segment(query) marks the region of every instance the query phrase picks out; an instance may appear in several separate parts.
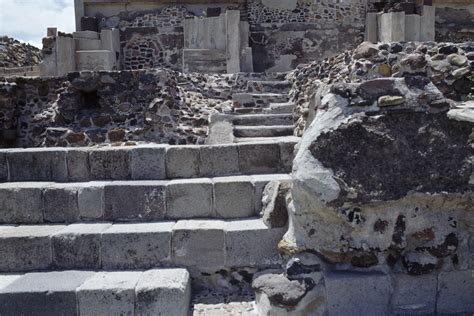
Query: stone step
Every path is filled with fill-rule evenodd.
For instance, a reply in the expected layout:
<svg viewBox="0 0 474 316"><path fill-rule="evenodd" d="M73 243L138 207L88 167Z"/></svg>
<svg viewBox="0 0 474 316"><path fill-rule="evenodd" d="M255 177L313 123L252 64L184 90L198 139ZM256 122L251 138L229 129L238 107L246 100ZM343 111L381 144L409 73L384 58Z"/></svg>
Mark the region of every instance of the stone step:
<svg viewBox="0 0 474 316"><path fill-rule="evenodd" d="M289 95L284 93L283 94L279 93L236 93L232 96L234 104L234 108L239 108L254 107L261 108L268 107L272 103L283 103L289 101Z"/></svg>
<svg viewBox="0 0 474 316"><path fill-rule="evenodd" d="M293 113L294 107L295 109L295 104L292 102L287 102L285 103L274 103L270 104L268 108L263 109L263 112L269 114L280 114Z"/></svg>
<svg viewBox="0 0 474 316"><path fill-rule="evenodd" d="M294 126L282 125L276 125L274 126L234 126L234 133L235 137L253 137L251 138L260 137L274 137L289 136L293 135L294 130Z"/></svg>
<svg viewBox="0 0 474 316"><path fill-rule="evenodd" d="M289 174L269 174L262 175L187 179L166 181L125 181L66 183L32 182L0 184L0 224L74 223L92 221L127 222L140 222L200 218L209 218L230 219L256 216L261 210L261 203L264 186L269 182L275 180L291 180Z"/></svg>
<svg viewBox="0 0 474 316"><path fill-rule="evenodd" d="M293 116L290 114L247 114L245 115L235 115L232 120L234 125L258 126L283 125L294 125Z"/></svg>
<svg viewBox="0 0 474 316"><path fill-rule="evenodd" d="M189 273L184 269L153 269L155 270L141 271L103 272L85 271L38 272L15 275L0 275L0 315L5 316L30 315L44 316L55 315L79 315L83 316L104 315L187 315L191 299L191 281Z"/></svg>
<svg viewBox="0 0 474 316"><path fill-rule="evenodd" d="M0 226L0 273L11 273L46 270L84 269L113 271L122 270L148 269L172 266L186 267L194 271L218 271L222 269L245 268L264 268L275 267L281 263L277 246L287 228L268 229L260 218L249 218L237 220L187 220L163 222L116 224L97 223L58 225Z"/></svg>
<svg viewBox="0 0 474 316"><path fill-rule="evenodd" d="M164 145L109 147L95 148L50 148L6 149L0 150L0 182L43 181L66 182L82 182L100 180L157 180L183 178L226 176L238 174L257 174L290 172L292 167L282 164L280 158L287 155L288 144L280 144L273 142L263 142L251 146L243 144L236 144L205 146L170 146Z"/></svg>
<svg viewBox="0 0 474 316"><path fill-rule="evenodd" d="M237 114L242 114L240 115L249 114L260 114L264 112L264 108L256 108L250 107L248 108L234 108L234 113Z"/></svg>
<svg viewBox="0 0 474 316"><path fill-rule="evenodd" d="M294 136L285 136L281 137L256 137L252 138L248 137L242 137L240 138L238 137L234 139L234 142L239 143L257 143L263 141L269 141L282 142L291 141L291 142L295 141L299 142L301 138Z"/></svg>
<svg viewBox="0 0 474 316"><path fill-rule="evenodd" d="M264 81L250 80L247 84L247 92L252 93L289 93L289 92L291 88L291 83L288 81Z"/></svg>

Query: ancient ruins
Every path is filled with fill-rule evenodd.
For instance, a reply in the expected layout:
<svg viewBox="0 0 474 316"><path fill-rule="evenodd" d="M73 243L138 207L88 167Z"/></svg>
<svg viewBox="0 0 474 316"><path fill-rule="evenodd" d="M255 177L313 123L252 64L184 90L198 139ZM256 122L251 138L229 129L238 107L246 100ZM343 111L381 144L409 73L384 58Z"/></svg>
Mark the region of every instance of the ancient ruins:
<svg viewBox="0 0 474 316"><path fill-rule="evenodd" d="M5 36L0 41L0 316L33 315L223 315L270 316L343 315L470 315L474 314L474 2L470 0L74 0L76 31L70 35L52 26L46 30L41 52Z"/></svg>

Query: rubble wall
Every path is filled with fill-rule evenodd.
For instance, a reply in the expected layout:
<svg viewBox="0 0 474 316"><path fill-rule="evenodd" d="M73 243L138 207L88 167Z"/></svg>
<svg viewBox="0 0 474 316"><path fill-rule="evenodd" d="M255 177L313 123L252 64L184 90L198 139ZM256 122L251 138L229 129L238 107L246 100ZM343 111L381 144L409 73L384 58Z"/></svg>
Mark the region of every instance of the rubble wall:
<svg viewBox="0 0 474 316"><path fill-rule="evenodd" d="M436 8L436 41L441 42L459 42L474 41L474 4L466 4L464 5L460 4L458 5L444 6L438 5Z"/></svg>

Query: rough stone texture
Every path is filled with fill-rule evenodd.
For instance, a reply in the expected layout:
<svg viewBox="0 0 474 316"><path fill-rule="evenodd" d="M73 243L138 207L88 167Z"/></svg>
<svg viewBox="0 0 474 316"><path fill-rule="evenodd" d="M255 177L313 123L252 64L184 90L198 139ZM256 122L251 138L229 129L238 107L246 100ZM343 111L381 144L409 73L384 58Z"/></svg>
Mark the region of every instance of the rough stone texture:
<svg viewBox="0 0 474 316"><path fill-rule="evenodd" d="M136 287L136 302L135 315L168 315L184 316L188 315L188 311L191 295L191 281L189 273L183 269L164 269L162 270L152 270L144 272L140 278Z"/></svg>
<svg viewBox="0 0 474 316"><path fill-rule="evenodd" d="M288 220L287 197L291 188L291 181L286 182L276 181L272 181L266 185L263 194L262 201L263 207L261 212L263 221L267 227L271 228L280 227L286 227Z"/></svg>
<svg viewBox="0 0 474 316"><path fill-rule="evenodd" d="M246 176L236 176L232 177L213 178L214 192L214 205L217 216L224 218L233 218L250 217L256 214L254 201L255 197L254 188L250 177Z"/></svg>
<svg viewBox="0 0 474 316"><path fill-rule="evenodd" d="M3 315L11 316L18 315L36 315L40 316L55 315L77 315L77 310L76 289L89 278L93 276L95 272L81 271L68 271L65 272L31 273L24 275L6 287L0 290L0 309Z"/></svg>
<svg viewBox="0 0 474 316"><path fill-rule="evenodd" d="M188 178L197 177L199 174L200 152L200 147L184 146L175 146L171 147L167 150L166 161L166 166L167 174L168 178Z"/></svg>
<svg viewBox="0 0 474 316"><path fill-rule="evenodd" d="M131 175L130 164L130 152L126 149L111 149L105 150L92 150L89 155L91 177L95 180L122 180L129 179Z"/></svg>
<svg viewBox="0 0 474 316"><path fill-rule="evenodd" d="M104 189L105 208L104 215L104 220L117 221L134 221L157 220L164 219L166 212L165 194L167 181L138 181L136 182L115 182L107 185Z"/></svg>
<svg viewBox="0 0 474 316"><path fill-rule="evenodd" d="M37 155L35 149L28 149L26 150L22 150L8 151L7 156L9 167L10 181L30 181L33 179L37 181L50 181L63 182L67 181L66 150L54 149L47 151L43 151L41 156ZM28 165L28 169L24 167Z"/></svg>
<svg viewBox="0 0 474 316"><path fill-rule="evenodd" d="M472 294L474 290L474 277L471 271L463 271L443 272L439 274L438 287L437 312L440 313L450 314L455 313L472 313L474 310L474 303L472 299Z"/></svg>
<svg viewBox="0 0 474 316"><path fill-rule="evenodd" d="M111 314L116 315L134 315L135 303L135 288L143 272L99 272L85 282L76 290L77 294L78 310L80 315L86 315L90 316Z"/></svg>
<svg viewBox="0 0 474 316"><path fill-rule="evenodd" d="M103 233L101 239L101 244L102 264L105 269L144 269L159 266L168 263L170 259L171 249L171 230L174 224L173 222L162 222L160 223L126 224L115 224Z"/></svg>
<svg viewBox="0 0 474 316"><path fill-rule="evenodd" d="M84 220L98 220L103 219L104 215L104 209L105 205L104 196L104 185L100 183L94 182L89 182L78 188L78 205L79 217Z"/></svg>
<svg viewBox="0 0 474 316"><path fill-rule="evenodd" d="M239 161L240 171L247 174L258 173L277 173L280 168L280 153L279 144L275 142L276 143L265 143L264 147L259 144L241 144L238 146L239 154Z"/></svg>
<svg viewBox="0 0 474 316"><path fill-rule="evenodd" d="M200 153L200 175L205 177L214 176L219 176L230 175L239 173L239 169L238 156L237 146L233 145L221 145L217 146L210 146L202 147Z"/></svg>
<svg viewBox="0 0 474 316"><path fill-rule="evenodd" d="M417 276L412 276L400 274L394 275L394 277L392 302L391 300L392 308L392 312L400 315L421 314L434 314L436 310L437 281L437 277L433 275Z"/></svg>
<svg viewBox="0 0 474 316"><path fill-rule="evenodd" d="M26 183L22 184L16 183L2 183L0 186L0 222L13 224L18 223L31 224L44 222L43 221L42 184L38 184Z"/></svg>
<svg viewBox="0 0 474 316"><path fill-rule="evenodd" d="M36 47L29 44L22 43L17 40L10 38L6 36L2 36L0 39L0 67L11 68L37 65L41 62L42 58L40 50Z"/></svg>
<svg viewBox="0 0 474 316"><path fill-rule="evenodd" d="M192 221L185 221L180 221L173 227L172 244L172 256L173 262L180 265L210 268L221 268L225 266L225 255L224 251L225 247L225 225L223 221L198 220Z"/></svg>
<svg viewBox="0 0 474 316"><path fill-rule="evenodd" d="M62 230L52 236L53 265L59 269L99 269L101 266L101 256L100 252L101 242L101 233L105 231L111 224L73 224Z"/></svg>
<svg viewBox="0 0 474 316"><path fill-rule="evenodd" d="M135 148L131 153L131 178L134 180L157 180L166 178L166 147L163 146L157 147L141 147Z"/></svg>
<svg viewBox="0 0 474 316"><path fill-rule="evenodd" d="M57 223L66 222L73 222L77 221L79 217L78 188L68 184L63 185L53 185L44 189L43 192L44 221L47 222Z"/></svg>

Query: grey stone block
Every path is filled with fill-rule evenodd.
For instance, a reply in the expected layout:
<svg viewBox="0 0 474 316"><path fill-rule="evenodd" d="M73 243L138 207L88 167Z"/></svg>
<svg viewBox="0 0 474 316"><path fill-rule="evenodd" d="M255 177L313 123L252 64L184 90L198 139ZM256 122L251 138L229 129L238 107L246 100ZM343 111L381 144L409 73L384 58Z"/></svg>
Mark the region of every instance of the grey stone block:
<svg viewBox="0 0 474 316"><path fill-rule="evenodd" d="M474 301L473 297L474 289L474 274L472 270L463 271L441 272L438 278L438 288L437 311L440 314L450 314L450 315L462 313L474 313Z"/></svg>
<svg viewBox="0 0 474 316"><path fill-rule="evenodd" d="M389 275L374 273L329 272L325 276L325 281L328 304L328 315L371 315L376 316L385 315L389 315L389 308L391 289L391 283Z"/></svg>
<svg viewBox="0 0 474 316"><path fill-rule="evenodd" d="M53 264L56 268L63 269L98 269L101 267L100 248L101 233L111 226L111 224L73 224L60 231L52 236Z"/></svg>
<svg viewBox="0 0 474 316"><path fill-rule="evenodd" d="M8 167L7 160L6 151L0 151L0 182L8 181Z"/></svg>
<svg viewBox="0 0 474 316"><path fill-rule="evenodd" d="M84 316L109 315L134 315L135 301L135 288L143 272L99 272L89 279L77 289L77 295L79 315Z"/></svg>
<svg viewBox="0 0 474 316"><path fill-rule="evenodd" d="M130 148L107 148L105 149L92 150L89 155L90 171L92 180L127 180L131 178L130 155Z"/></svg>
<svg viewBox="0 0 474 316"><path fill-rule="evenodd" d="M280 160L281 158L280 167L280 171L283 172L287 173L291 173L293 166L293 162L295 155L295 149L296 143L294 142L281 142L280 145Z"/></svg>
<svg viewBox="0 0 474 316"><path fill-rule="evenodd" d="M239 172L238 150L236 145L217 145L215 146L205 146L201 148L200 161L200 172L201 176L206 177L227 176L236 174L240 173Z"/></svg>
<svg viewBox="0 0 474 316"><path fill-rule="evenodd" d="M291 181L292 179L290 175L286 174L271 174L267 175L252 175L251 180L255 188L255 207L256 213L260 213L262 209L262 201L264 189L267 184L273 181Z"/></svg>
<svg viewBox="0 0 474 316"><path fill-rule="evenodd" d="M33 148L32 149L14 150L7 152L7 158L9 166L10 181L14 182L23 181L45 181L66 182L68 179L66 156L67 151L65 149Z"/></svg>
<svg viewBox="0 0 474 316"><path fill-rule="evenodd" d="M235 218L250 217L256 215L255 204L255 194L253 185L249 176L236 176L232 177L213 178L214 188L214 201L217 217L224 218Z"/></svg>
<svg viewBox="0 0 474 316"><path fill-rule="evenodd" d="M1 291L8 286L17 280L23 275L21 274L0 274L0 291Z"/></svg>
<svg viewBox="0 0 474 316"><path fill-rule="evenodd" d="M74 182L88 181L91 180L90 170L89 157L90 149L79 149L73 148L75 149L68 149L67 154L67 161L68 175L69 181Z"/></svg>
<svg viewBox="0 0 474 316"><path fill-rule="evenodd" d="M143 273L136 287L136 305L135 316L150 315L163 315L184 316L188 315L191 295L191 282L189 274L185 269L162 269L147 271Z"/></svg>
<svg viewBox="0 0 474 316"><path fill-rule="evenodd" d="M54 223L70 223L78 221L79 217L78 200L78 189L75 185L67 184L59 185L58 183L45 188L43 192L44 221Z"/></svg>
<svg viewBox="0 0 474 316"><path fill-rule="evenodd" d="M239 144L238 148L239 154L239 166L241 173L246 174L273 173L278 173L280 170L280 148L278 143L274 142L268 142L266 143Z"/></svg>
<svg viewBox="0 0 474 316"><path fill-rule="evenodd" d="M167 177L171 179L180 178L191 178L199 176L200 152L200 146L172 146L167 149L167 156L166 163Z"/></svg>
<svg viewBox="0 0 474 316"><path fill-rule="evenodd" d="M392 299L392 313L399 315L424 315L435 314L437 289L437 277L434 275L413 276L404 274L398 274L393 276L394 283L393 284L394 289Z"/></svg>
<svg viewBox="0 0 474 316"><path fill-rule="evenodd" d="M171 250L171 232L175 222L161 222L159 223L127 224L116 224L107 230L102 235L102 264L105 269L143 269L160 266L169 262Z"/></svg>
<svg viewBox="0 0 474 316"><path fill-rule="evenodd" d="M159 180L166 179L166 152L167 146L155 146L151 147L138 147L134 148L131 152L131 174L133 180Z"/></svg>
<svg viewBox="0 0 474 316"><path fill-rule="evenodd" d="M4 183L0 185L0 223L5 224L34 224L43 222L42 189L44 185L40 183Z"/></svg>
<svg viewBox="0 0 474 316"><path fill-rule="evenodd" d="M174 263L185 266L192 266L210 268L220 268L224 267L225 259L225 241L224 222L217 220L184 220L179 222L173 227L172 240L172 259Z"/></svg>
<svg viewBox="0 0 474 316"><path fill-rule="evenodd" d="M28 273L21 277L8 286L0 290L0 310L3 316L33 315L38 316L65 315L77 315L76 289L89 278L94 275L94 272L82 271L67 271L63 272Z"/></svg>
<svg viewBox="0 0 474 316"><path fill-rule="evenodd" d="M211 179L186 179L184 180L174 180L169 182L167 186L166 197L167 203L166 212L168 218L175 219L201 218L214 217L215 215L213 207L213 187Z"/></svg>
<svg viewBox="0 0 474 316"><path fill-rule="evenodd" d="M79 217L84 220L98 220L103 219L104 215L105 202L104 201L104 189L105 183L93 182L88 182L90 183L85 183L78 188L78 203Z"/></svg>
<svg viewBox="0 0 474 316"><path fill-rule="evenodd" d="M25 226L11 227L0 231L0 259L0 271L7 272L28 271L49 268L52 262L52 257L51 236L66 226L60 225L52 225L48 226Z"/></svg>
<svg viewBox="0 0 474 316"><path fill-rule="evenodd" d="M129 181L127 182L114 182L105 186L104 191L105 206L104 219L108 221L151 221L164 219L166 214L165 195L167 181Z"/></svg>
<svg viewBox="0 0 474 316"><path fill-rule="evenodd" d="M278 244L286 232L286 228L282 228L268 229L263 223L261 219L252 219L248 220L241 220L231 221L226 223L226 267L266 267L277 266L281 264L281 259L278 252Z"/></svg>

